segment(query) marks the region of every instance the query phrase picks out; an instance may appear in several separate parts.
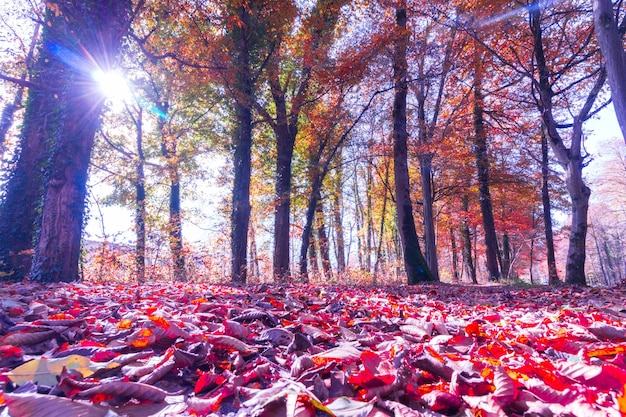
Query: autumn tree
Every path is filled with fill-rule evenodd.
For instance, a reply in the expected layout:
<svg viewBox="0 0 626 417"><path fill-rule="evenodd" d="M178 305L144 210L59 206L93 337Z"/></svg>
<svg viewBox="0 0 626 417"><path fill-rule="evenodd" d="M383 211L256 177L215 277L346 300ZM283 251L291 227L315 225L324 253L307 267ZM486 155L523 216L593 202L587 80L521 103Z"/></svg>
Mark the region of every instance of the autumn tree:
<svg viewBox="0 0 626 417"><path fill-rule="evenodd" d="M396 211L403 248L405 270L409 284L416 284L420 282L434 280L420 249L413 213L410 192L407 152L407 93L408 89L407 56L407 49L409 41L409 33L407 29L407 16L406 1L401 1L399 6L395 10L397 34L393 47L393 70L394 90L393 113L394 171L395 185Z"/></svg>
<svg viewBox="0 0 626 417"><path fill-rule="evenodd" d="M109 70L116 57L122 39L128 28L131 10L130 1L84 2L80 4L64 1L50 1L47 6L42 34L42 47L34 65L23 127L19 158L8 185L0 216L3 240L1 253L5 269L13 273L15 278L24 278L30 268L31 244L34 238L34 256L31 273L32 279L44 281L69 281L79 279L78 265L89 159L104 100L93 78L93 72ZM41 206L41 215L36 214Z"/></svg>

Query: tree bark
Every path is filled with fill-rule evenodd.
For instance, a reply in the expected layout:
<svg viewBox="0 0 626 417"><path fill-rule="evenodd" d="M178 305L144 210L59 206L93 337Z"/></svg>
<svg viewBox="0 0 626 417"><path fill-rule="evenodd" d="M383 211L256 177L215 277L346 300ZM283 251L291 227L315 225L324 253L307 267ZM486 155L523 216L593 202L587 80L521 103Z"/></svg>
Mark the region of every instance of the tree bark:
<svg viewBox="0 0 626 417"><path fill-rule="evenodd" d="M605 61L605 65L611 92L611 96L620 128L625 142L626 142L626 54L623 47L623 37L624 33L620 33L614 14L611 0L592 0L593 7L594 23L597 38Z"/></svg>
<svg viewBox="0 0 626 417"><path fill-rule="evenodd" d="M145 171L144 173L145 158L143 150L143 113L142 108L138 105L138 114L135 120L136 128L136 144L137 150L136 173L136 180L135 187L136 191L135 226L136 240L135 263L135 271L136 279L140 282L145 282L145 276L146 238L146 208Z"/></svg>
<svg viewBox="0 0 626 417"><path fill-rule="evenodd" d="M482 90L482 84L483 72L480 53L476 49L474 67L475 71L474 78L473 124L474 130L474 148L476 163L478 183L479 199L483 223L483 228L486 251L486 262L490 280L499 280L500 276L500 271L498 265L498 245L489 186L489 162L487 144L487 136L484 125L484 102ZM474 47L478 48L478 44Z"/></svg>
<svg viewBox="0 0 626 417"><path fill-rule="evenodd" d="M558 285L560 282L556 266L554 243L553 227L551 213L551 205L549 191L549 170L548 147L547 138L543 128L542 131L541 139L542 159L542 164L541 168L542 174L542 198L544 225L546 240L547 264L548 264L549 282L550 285Z"/></svg>
<svg viewBox="0 0 626 417"><path fill-rule="evenodd" d="M49 166L46 172L45 186L39 232L37 237L31 274L33 280L49 282L70 281L79 279L78 263L86 193L87 174L91 152L104 98L92 92L98 90L90 74L85 72L83 66L95 61L98 68L107 70L109 63L114 62L123 37L128 28L131 5L130 1L110 0L91 0L77 3L59 0L47 2L46 26L42 35L45 48L53 52L52 61L62 61L65 66L41 79L44 84L57 86L60 91L53 106L44 110L44 114L51 113L48 121L53 123L46 132L53 147ZM38 60L48 59L44 52ZM53 13L52 6L59 12Z"/></svg>
<svg viewBox="0 0 626 417"><path fill-rule="evenodd" d="M169 200L169 216L167 230L173 276L175 281L183 282L186 281L185 260L183 248L180 188L180 176L178 164L177 145L177 139L169 129L166 123L169 105L165 100L156 104L159 111L159 118L158 125L161 137L161 154L165 160L166 168L166 174L168 178L170 191Z"/></svg>
<svg viewBox="0 0 626 417"><path fill-rule="evenodd" d="M409 286L421 282L435 280L430 271L423 256L420 248L413 215L413 210L411 201L408 168L406 99L407 95L407 48L409 40L409 33L406 26L407 21L406 0L401 0L401 7L395 9L396 23L399 34L394 43L393 54L394 99L393 108L394 172L395 180L396 208L399 232L402 244L405 270Z"/></svg>
<svg viewBox="0 0 626 417"><path fill-rule="evenodd" d="M569 284L586 285L585 268L585 260L587 225L587 214L589 205L590 189L585 185L582 174L584 159L581 153L583 133L582 128L583 122L588 118L592 107L606 79L606 71L601 68L593 86L586 98L584 104L578 113L573 119L569 148L567 148L558 130L558 126L553 114L553 106L552 99L554 95L550 81L550 72L547 65L543 45L543 38L541 22L541 7L538 1L534 1L529 9L529 23L533 36L535 57L539 79L534 85L539 97L537 101L537 106L542 118L549 143L558 161L566 171L566 185L572 204L572 214L565 282Z"/></svg>
<svg viewBox="0 0 626 417"><path fill-rule="evenodd" d="M455 233L454 228L449 228L451 247L452 257L453 279L457 284L460 280L460 275L458 265L458 250L456 241L456 237Z"/></svg>
<svg viewBox="0 0 626 417"><path fill-rule="evenodd" d="M463 262L468 275L470 277L472 284L478 284L476 270L472 256L472 246L471 235L467 217L467 215L465 215L462 220L461 227L462 253ZM462 203L462 212L467 213L469 209L469 200L468 196L463 196Z"/></svg>
<svg viewBox="0 0 626 417"><path fill-rule="evenodd" d="M231 280L235 283L245 283L247 278L247 261L248 231L250 220L251 207L250 199L251 163L252 131L252 111L253 79L250 61L249 34L251 21L249 13L245 7L241 6L237 11L242 24L235 36L237 52L236 57L237 69L235 91L235 105L236 125L233 137L234 141L234 152L233 156L234 176L232 198L231 227Z"/></svg>
<svg viewBox="0 0 626 417"><path fill-rule="evenodd" d="M330 198L332 206L334 231L336 238L336 248L337 272L340 273L344 271L346 267L345 252L345 244L343 227L342 204L342 191L343 171L341 167L341 160L340 160L334 177L332 179L332 183L333 191ZM340 151L337 155L341 155Z"/></svg>
<svg viewBox="0 0 626 417"><path fill-rule="evenodd" d="M332 277L332 271L330 259L329 241L327 236L324 218L324 212L322 204L318 203L316 207L316 228L318 233L318 237L319 249L321 257L322 263L322 267L325 277L328 282Z"/></svg>

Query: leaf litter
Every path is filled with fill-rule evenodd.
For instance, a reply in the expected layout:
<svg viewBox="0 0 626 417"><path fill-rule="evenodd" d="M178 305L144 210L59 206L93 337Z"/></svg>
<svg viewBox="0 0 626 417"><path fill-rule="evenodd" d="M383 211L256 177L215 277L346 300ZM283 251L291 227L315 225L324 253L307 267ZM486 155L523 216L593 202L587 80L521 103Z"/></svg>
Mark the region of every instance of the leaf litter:
<svg viewBox="0 0 626 417"><path fill-rule="evenodd" d="M459 286L442 284L411 287L371 287L251 285L247 287L173 283L121 284L72 283L47 285L25 282L4 285L0 293L0 417L107 416L202 416L377 417L394 416L618 416L626 414L626 290L565 287Z"/></svg>

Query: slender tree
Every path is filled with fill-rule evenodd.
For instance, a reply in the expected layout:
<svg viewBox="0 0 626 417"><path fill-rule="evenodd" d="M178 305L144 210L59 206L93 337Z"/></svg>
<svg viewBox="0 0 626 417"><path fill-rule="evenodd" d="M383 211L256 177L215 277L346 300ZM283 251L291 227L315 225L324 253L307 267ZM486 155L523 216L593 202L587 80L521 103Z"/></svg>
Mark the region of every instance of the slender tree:
<svg viewBox="0 0 626 417"><path fill-rule="evenodd" d="M409 41L409 33L406 26L407 18L406 1L402 0L399 7L395 9L396 23L398 31L398 35L394 42L393 53L393 69L394 91L393 112L394 169L397 219L403 250L405 270L409 286L421 282L434 280L420 249L413 213L413 209L410 196L410 190L408 166L407 134L407 116L406 112L407 106L407 49Z"/></svg>

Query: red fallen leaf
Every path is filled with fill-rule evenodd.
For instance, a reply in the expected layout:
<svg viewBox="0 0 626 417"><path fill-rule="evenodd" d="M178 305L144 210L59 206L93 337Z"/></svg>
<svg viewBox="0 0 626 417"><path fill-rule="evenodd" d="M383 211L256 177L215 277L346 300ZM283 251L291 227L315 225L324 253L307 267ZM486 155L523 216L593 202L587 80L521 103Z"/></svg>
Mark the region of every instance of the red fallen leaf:
<svg viewBox="0 0 626 417"><path fill-rule="evenodd" d="M194 387L194 392L195 394L215 388L215 387L223 384L226 380L223 376L210 372L202 372L196 383Z"/></svg>
<svg viewBox="0 0 626 417"><path fill-rule="evenodd" d="M472 396L480 396L490 394L493 390L493 386L478 374L470 374L466 372L461 372L455 371L451 377L450 388L450 392L456 395L461 396L467 395Z"/></svg>
<svg viewBox="0 0 626 417"><path fill-rule="evenodd" d="M9 307L7 310L9 316L13 318L15 318L21 316L25 313L25 310L23 308L19 307Z"/></svg>
<svg viewBox="0 0 626 417"><path fill-rule="evenodd" d="M621 342L626 341L626 329L622 328L618 328L601 322L595 322L586 329L601 340L614 341L619 341Z"/></svg>
<svg viewBox="0 0 626 417"><path fill-rule="evenodd" d="M117 352L110 350L99 350L101 351L97 351L91 356L91 360L95 362L107 362L121 355Z"/></svg>
<svg viewBox="0 0 626 417"><path fill-rule="evenodd" d="M587 358L598 357L605 358L609 358L613 357L617 355L626 353L626 344L615 345L611 344L597 344L584 349L583 353Z"/></svg>
<svg viewBox="0 0 626 417"><path fill-rule="evenodd" d="M117 324L117 328L121 330L126 330L131 328L133 323L132 320L128 319L123 319Z"/></svg>
<svg viewBox="0 0 626 417"><path fill-rule="evenodd" d="M155 343L156 337L153 331L147 328L143 328L129 336L129 343L132 347L139 348L144 348Z"/></svg>
<svg viewBox="0 0 626 417"><path fill-rule="evenodd" d="M311 357L314 363L318 366L326 364L333 361L340 361L346 365L357 361L360 359L361 351L360 351L351 345L342 345L314 355Z"/></svg>
<svg viewBox="0 0 626 417"><path fill-rule="evenodd" d="M231 351L237 351L241 353L249 353L255 351L255 349L243 342L233 337L225 335L208 335L207 340L216 347L219 348Z"/></svg>
<svg viewBox="0 0 626 417"><path fill-rule="evenodd" d="M461 407L463 403L462 399L456 395L444 391L434 390L422 396L422 400L427 404L430 410L439 412L443 412L447 414L456 414Z"/></svg>
<svg viewBox="0 0 626 417"><path fill-rule="evenodd" d="M473 337L483 337L487 335L483 332L482 327L479 321L475 320L469 324L465 327L465 331L468 336Z"/></svg>
<svg viewBox="0 0 626 417"><path fill-rule="evenodd" d="M492 395L501 406L505 407L517 398L517 388L515 382L508 374L506 370L502 367L496 367L494 371L494 379L493 383L495 387L495 390Z"/></svg>
<svg viewBox="0 0 626 417"><path fill-rule="evenodd" d="M593 386L601 389L614 390L616 391L622 389L626 383L626 370L620 368L612 364L592 365L588 365L581 362L574 362L572 363L563 363L558 366L559 372L563 375L571 379L584 384Z"/></svg>
<svg viewBox="0 0 626 417"><path fill-rule="evenodd" d="M223 324L224 326L224 332L226 335L234 337L240 339L244 339L248 337L249 331L247 327L236 321L232 320L224 320Z"/></svg>
<svg viewBox="0 0 626 417"><path fill-rule="evenodd" d="M0 338L0 345L28 346L53 338L58 333L53 330L48 330L46 331L18 331L10 333Z"/></svg>
<svg viewBox="0 0 626 417"><path fill-rule="evenodd" d="M67 398L33 393L26 394L4 393L4 399L9 412L12 416L27 417L82 417L86 416L93 417L105 417L108 413L107 409L97 407L93 405L71 400Z"/></svg>
<svg viewBox="0 0 626 417"><path fill-rule="evenodd" d="M17 358L21 358L23 354L22 349L18 347L10 345L6 344L8 345L0 345L0 357L8 358L10 357Z"/></svg>
<svg viewBox="0 0 626 417"><path fill-rule="evenodd" d="M125 400L132 398L141 401L147 401L159 403L164 401L168 394L166 391L146 384L133 382L110 382L103 383L75 394L72 398L92 398L97 395L104 396L109 396L113 398Z"/></svg>

